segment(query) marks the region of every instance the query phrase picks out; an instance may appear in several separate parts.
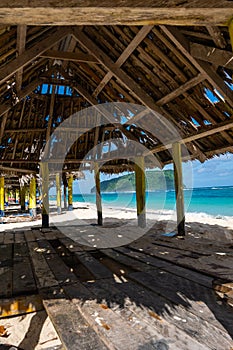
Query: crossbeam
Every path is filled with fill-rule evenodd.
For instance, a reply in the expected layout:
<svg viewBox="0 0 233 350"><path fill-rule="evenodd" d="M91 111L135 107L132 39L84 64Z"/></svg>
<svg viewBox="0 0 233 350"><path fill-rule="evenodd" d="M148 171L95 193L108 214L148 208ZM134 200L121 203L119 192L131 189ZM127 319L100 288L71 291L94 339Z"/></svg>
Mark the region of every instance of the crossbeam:
<svg viewBox="0 0 233 350"><path fill-rule="evenodd" d="M15 1L1 0L0 7L0 20L1 24L6 24L49 25L140 25L157 24L180 25L213 25L217 26L226 25L233 16L232 2L225 0L210 0L186 0L185 2L178 0L143 0L114 0L80 0L74 1L66 0L62 1L58 0L21 0Z"/></svg>

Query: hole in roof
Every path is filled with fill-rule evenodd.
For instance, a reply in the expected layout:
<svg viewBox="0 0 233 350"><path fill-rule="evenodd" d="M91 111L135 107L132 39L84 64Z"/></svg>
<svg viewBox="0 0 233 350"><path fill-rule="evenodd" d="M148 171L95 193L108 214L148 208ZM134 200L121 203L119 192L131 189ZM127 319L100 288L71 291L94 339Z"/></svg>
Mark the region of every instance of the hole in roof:
<svg viewBox="0 0 233 350"><path fill-rule="evenodd" d="M204 88L205 93L204 94L207 99L212 103L216 103L220 101L215 94L216 93L215 89L213 93L210 89L206 88Z"/></svg>
<svg viewBox="0 0 233 350"><path fill-rule="evenodd" d="M212 123L207 120L204 120L204 124L207 125L211 125Z"/></svg>
<svg viewBox="0 0 233 350"><path fill-rule="evenodd" d="M191 119L194 125L196 126L200 126L200 125L195 118L191 117Z"/></svg>

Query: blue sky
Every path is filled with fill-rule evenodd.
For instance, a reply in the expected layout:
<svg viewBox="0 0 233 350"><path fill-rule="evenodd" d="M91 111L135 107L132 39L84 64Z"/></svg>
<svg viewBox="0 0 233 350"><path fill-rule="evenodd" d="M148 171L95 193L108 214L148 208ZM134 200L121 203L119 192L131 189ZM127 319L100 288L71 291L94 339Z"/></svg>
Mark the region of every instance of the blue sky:
<svg viewBox="0 0 233 350"><path fill-rule="evenodd" d="M187 187L205 187L224 186L233 185L233 154L227 153L227 154L219 156L205 162L206 163L201 163L198 161L183 163L184 181ZM84 180L75 181L74 186L74 193L89 193L91 188L94 186L94 174L95 173L85 172L86 179ZM101 174L101 181L113 178L113 176ZM163 169L171 169L174 167L172 165L168 165Z"/></svg>

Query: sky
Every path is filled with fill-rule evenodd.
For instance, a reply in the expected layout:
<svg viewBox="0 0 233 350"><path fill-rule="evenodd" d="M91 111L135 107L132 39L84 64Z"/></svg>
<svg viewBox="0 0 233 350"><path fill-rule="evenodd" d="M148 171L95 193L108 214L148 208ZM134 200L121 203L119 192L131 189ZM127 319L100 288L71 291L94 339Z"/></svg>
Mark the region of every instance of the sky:
<svg viewBox="0 0 233 350"><path fill-rule="evenodd" d="M233 186L233 154L228 153L224 155L217 156L203 163L201 163L198 161L183 163L183 172L184 184L189 188L206 187L229 186ZM90 193L90 189L94 186L94 172L85 171L85 180L74 181L74 193ZM113 178L113 176L101 174L101 181L107 180ZM173 169L173 165L168 165L163 169Z"/></svg>

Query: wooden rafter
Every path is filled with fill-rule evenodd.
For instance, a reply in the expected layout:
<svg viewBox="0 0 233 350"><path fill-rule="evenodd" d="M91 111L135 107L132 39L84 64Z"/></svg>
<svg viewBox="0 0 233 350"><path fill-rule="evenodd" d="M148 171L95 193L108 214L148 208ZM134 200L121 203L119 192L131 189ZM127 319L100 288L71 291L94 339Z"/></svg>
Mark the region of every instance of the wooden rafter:
<svg viewBox="0 0 233 350"><path fill-rule="evenodd" d="M132 53L143 40L149 33L152 30L153 26L144 26L136 35L117 60L115 64L117 67L121 67L123 64L129 57ZM108 72L97 87L94 92L93 95L95 97L99 94L104 87L111 79L113 75L111 72Z"/></svg>
<svg viewBox="0 0 233 350"><path fill-rule="evenodd" d="M188 90L197 85L205 79L201 73L195 77L191 79L179 87L157 101L156 102L157 105L162 106L167 103L171 101L180 95L184 93Z"/></svg>
<svg viewBox="0 0 233 350"><path fill-rule="evenodd" d="M207 29L209 33L217 47L224 49L226 47L227 43L218 27L214 26L207 26Z"/></svg>
<svg viewBox="0 0 233 350"><path fill-rule="evenodd" d="M176 28L172 27L160 26L163 31L173 42L180 50L186 57L205 77L214 88L216 88L233 109L233 99L232 92L230 89L218 75L211 67L208 63L196 59L191 55L188 42L181 32Z"/></svg>
<svg viewBox="0 0 233 350"><path fill-rule="evenodd" d="M179 142L184 144L198 140L202 138L208 137L217 133L219 133L233 128L233 123L232 118L229 122L229 120L218 124L219 125L209 128L207 128L207 130L197 132L197 133L183 138L178 140L178 139L171 140L170 142L164 145L159 145L157 146L149 152L148 151L148 155L151 151L152 153L156 153L172 148L172 144L176 142Z"/></svg>
<svg viewBox="0 0 233 350"><path fill-rule="evenodd" d="M18 25L17 28L17 43L16 48L17 52L17 56L20 56L23 52L25 49L26 40L27 26L25 25ZM16 72L16 89L18 93L19 93L21 89L23 72L23 67Z"/></svg>
<svg viewBox="0 0 233 350"><path fill-rule="evenodd" d="M140 88L136 82L131 78L120 68L116 64L112 62L110 58L95 45L82 31L77 28L75 28L73 33L77 41L91 54L114 76L128 89L130 90L132 95L145 106L151 109L152 113L159 113L166 116L171 122L177 126L177 124L174 119L170 116L168 112L167 112L156 104L152 98ZM202 160L205 156L199 151ZM179 127L180 132L182 132Z"/></svg>
<svg viewBox="0 0 233 350"><path fill-rule="evenodd" d="M8 167L2 166L0 164L0 171L4 171L16 173L21 173L32 174L36 174L36 171L31 170L27 169L24 169L12 167Z"/></svg>
<svg viewBox="0 0 233 350"><path fill-rule="evenodd" d="M46 33L46 37L42 40L34 45L29 49L12 61L5 66L1 68L0 69L0 83L3 83L5 81L15 73L34 60L38 57L44 52L51 48L54 44L62 39L69 34L70 30L68 26L64 28L59 28L55 30L53 29L49 32Z"/></svg>
<svg viewBox="0 0 233 350"><path fill-rule="evenodd" d="M228 68L233 69L233 53L230 51L223 50L199 44L194 43L190 43L190 52L192 56L196 58L216 65Z"/></svg>
<svg viewBox="0 0 233 350"><path fill-rule="evenodd" d="M61 1L57 0L50 1L44 0L36 0L32 1L24 0L9 2L9 0L1 0L0 6L1 20L1 24L17 24L40 25L50 24L57 25L89 25L130 24L135 25L156 24L185 25L224 25L232 18L233 14L232 5L230 1L224 0L219 4L219 0L186 0L184 3L179 0L167 0L166 2L162 0L143 0L115 0L113 3L112 0L80 0L75 2L68 0Z"/></svg>
<svg viewBox="0 0 233 350"><path fill-rule="evenodd" d="M83 62L90 63L97 63L99 62L90 55L82 53L76 53L72 52L60 51L49 50L44 53L41 54L41 57L53 59L57 59L65 61Z"/></svg>

